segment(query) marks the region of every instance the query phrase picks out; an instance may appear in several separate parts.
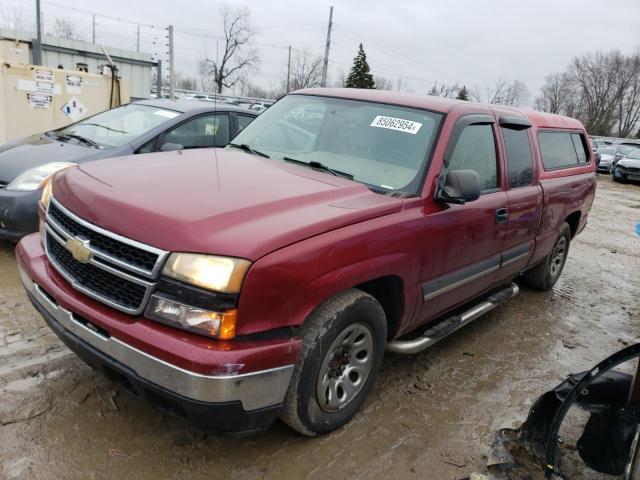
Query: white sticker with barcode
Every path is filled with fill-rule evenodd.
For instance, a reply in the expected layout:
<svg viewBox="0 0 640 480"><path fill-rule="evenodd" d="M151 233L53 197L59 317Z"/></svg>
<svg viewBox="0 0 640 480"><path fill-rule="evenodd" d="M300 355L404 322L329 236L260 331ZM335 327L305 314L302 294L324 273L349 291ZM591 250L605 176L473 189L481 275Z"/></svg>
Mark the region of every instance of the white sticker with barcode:
<svg viewBox="0 0 640 480"><path fill-rule="evenodd" d="M417 134L421 127L422 123L391 117L381 116L376 116L370 125L373 127L384 128L403 132L413 134Z"/></svg>

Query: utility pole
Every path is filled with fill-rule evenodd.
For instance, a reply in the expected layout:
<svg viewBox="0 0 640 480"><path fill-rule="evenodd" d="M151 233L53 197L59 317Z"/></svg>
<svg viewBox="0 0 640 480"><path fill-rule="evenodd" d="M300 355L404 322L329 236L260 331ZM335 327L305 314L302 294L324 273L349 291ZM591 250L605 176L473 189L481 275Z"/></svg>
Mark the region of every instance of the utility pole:
<svg viewBox="0 0 640 480"><path fill-rule="evenodd" d="M92 14L92 43L95 44L96 42L96 27L95 14Z"/></svg>
<svg viewBox="0 0 640 480"><path fill-rule="evenodd" d="M175 66L174 68L174 33L173 26L169 24L168 29L168 36L169 58L169 98L172 99L174 98Z"/></svg>
<svg viewBox="0 0 640 480"><path fill-rule="evenodd" d="M140 24L138 24L137 27L137 52L140 52Z"/></svg>
<svg viewBox="0 0 640 480"><path fill-rule="evenodd" d="M321 86L326 87L327 74L329 57L330 44L332 25L333 6L331 6L330 9L329 23L328 24L327 35L323 65L322 78Z"/></svg>
<svg viewBox="0 0 640 480"><path fill-rule="evenodd" d="M288 57L287 76L286 93L290 93L290 76L291 56L291 45L289 45L288 48Z"/></svg>
<svg viewBox="0 0 640 480"><path fill-rule="evenodd" d="M41 7L40 0L36 0L36 26L37 46L34 50L34 62L37 66L42 64L42 36L41 13Z"/></svg>
<svg viewBox="0 0 640 480"><path fill-rule="evenodd" d="M157 76L156 81L157 79L156 90L156 95L158 99L163 98L162 91L162 63L161 59L157 59Z"/></svg>

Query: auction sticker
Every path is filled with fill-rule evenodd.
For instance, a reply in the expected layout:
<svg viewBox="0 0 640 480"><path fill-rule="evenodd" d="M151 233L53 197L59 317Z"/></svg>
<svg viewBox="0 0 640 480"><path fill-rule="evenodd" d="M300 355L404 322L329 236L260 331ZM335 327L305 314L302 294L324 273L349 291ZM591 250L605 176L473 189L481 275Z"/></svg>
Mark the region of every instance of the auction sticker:
<svg viewBox="0 0 640 480"><path fill-rule="evenodd" d="M52 96L38 93L30 93L27 94L30 107L35 108L47 109L51 106Z"/></svg>
<svg viewBox="0 0 640 480"><path fill-rule="evenodd" d="M370 125L370 126L394 130L412 134L417 134L421 127L422 123L391 117L381 116L376 116Z"/></svg>

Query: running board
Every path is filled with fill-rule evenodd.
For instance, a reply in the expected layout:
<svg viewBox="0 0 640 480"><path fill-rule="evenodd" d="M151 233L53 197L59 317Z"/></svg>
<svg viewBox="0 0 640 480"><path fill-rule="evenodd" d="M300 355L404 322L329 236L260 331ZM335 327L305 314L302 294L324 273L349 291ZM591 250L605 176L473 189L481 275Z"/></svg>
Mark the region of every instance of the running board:
<svg viewBox="0 0 640 480"><path fill-rule="evenodd" d="M511 283L510 286L495 293L479 304L460 314L448 318L438 323L424 332L420 337L409 340L395 340L387 343L387 351L400 354L413 354L418 353L432 346L439 341L454 332L508 300L519 294L519 288L515 283Z"/></svg>

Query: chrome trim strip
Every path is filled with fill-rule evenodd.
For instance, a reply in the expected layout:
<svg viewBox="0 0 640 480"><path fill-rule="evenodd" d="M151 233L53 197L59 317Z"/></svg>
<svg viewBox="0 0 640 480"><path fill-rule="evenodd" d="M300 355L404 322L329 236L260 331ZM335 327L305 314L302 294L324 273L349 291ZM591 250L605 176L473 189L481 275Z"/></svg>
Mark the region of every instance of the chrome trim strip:
<svg viewBox="0 0 640 480"><path fill-rule="evenodd" d="M57 262L51 254L48 247L47 236L51 235L54 240L64 245L61 239L53 231L49 225L46 225L46 233L44 241L44 247L47 258L51 264L62 277L70 283L73 288L96 300L123 312L134 315L140 315L145 309L152 291L153 283L146 287L145 294L139 307L135 309L128 308L97 293L78 283L76 279L64 270ZM126 278L122 276L120 278ZM137 281L142 282L142 280Z"/></svg>
<svg viewBox="0 0 640 480"><path fill-rule="evenodd" d="M496 271L500 268L500 265L498 264L468 277L462 279L454 283L445 286L437 290L424 294L423 298L425 301L431 299L448 292L454 289L464 285L484 276L492 273Z"/></svg>
<svg viewBox="0 0 640 480"><path fill-rule="evenodd" d="M526 252L503 262L501 267L504 267L510 265L510 264L523 259L524 258L528 257L531 253L530 249L529 251Z"/></svg>
<svg viewBox="0 0 640 480"><path fill-rule="evenodd" d="M52 197L50 200L57 208L74 221L87 228L112 239L158 256L154 268L150 271L133 266L104 253L91 249L95 255L115 264L130 271L153 278L157 278L164 263L170 252L136 241L114 233L92 224L84 220L73 213ZM49 214L48 208L47 211L46 220L51 223L70 238L73 237L61 227Z"/></svg>
<svg viewBox="0 0 640 480"><path fill-rule="evenodd" d="M42 307L68 332L115 360L130 368L143 379L190 399L206 402L221 402L240 401L244 409L248 411L280 404L284 399L293 371L294 365L286 365L281 367L243 374L216 376L205 375L189 371L150 355L112 336L106 337L90 329L75 319L72 312L54 303L42 292L40 287L20 268L20 276L25 288Z"/></svg>

